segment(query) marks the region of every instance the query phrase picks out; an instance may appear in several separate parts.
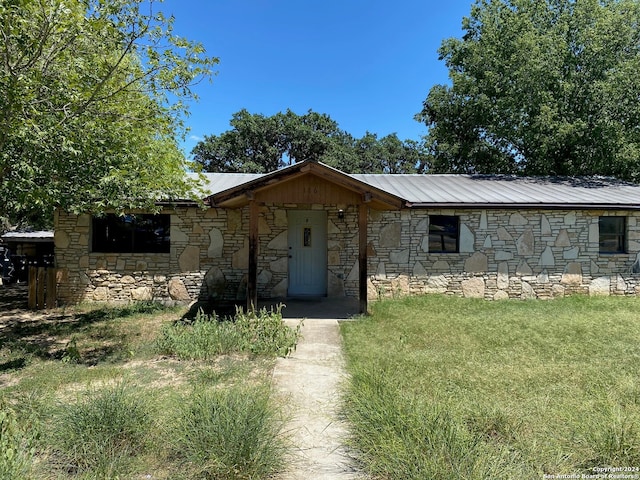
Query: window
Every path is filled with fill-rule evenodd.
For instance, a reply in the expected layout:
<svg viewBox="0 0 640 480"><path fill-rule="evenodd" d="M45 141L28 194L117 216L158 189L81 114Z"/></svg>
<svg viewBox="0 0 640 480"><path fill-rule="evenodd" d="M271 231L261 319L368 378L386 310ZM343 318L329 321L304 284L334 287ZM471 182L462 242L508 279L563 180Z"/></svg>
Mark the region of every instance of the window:
<svg viewBox="0 0 640 480"><path fill-rule="evenodd" d="M92 251L106 253L170 253L170 215L132 214L121 216L113 214L108 214L103 217L93 218L92 233Z"/></svg>
<svg viewBox="0 0 640 480"><path fill-rule="evenodd" d="M601 216L599 219L599 252L607 254L625 253L626 249L626 217L608 216Z"/></svg>
<svg viewBox="0 0 640 480"><path fill-rule="evenodd" d="M452 216L434 215L429 217L429 252L454 253L458 253L459 220L457 216Z"/></svg>

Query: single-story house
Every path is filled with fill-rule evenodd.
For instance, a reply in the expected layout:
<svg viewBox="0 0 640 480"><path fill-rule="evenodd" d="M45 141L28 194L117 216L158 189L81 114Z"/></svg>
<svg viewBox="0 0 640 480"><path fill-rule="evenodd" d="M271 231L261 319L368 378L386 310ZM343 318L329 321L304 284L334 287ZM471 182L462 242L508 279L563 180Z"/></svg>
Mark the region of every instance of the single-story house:
<svg viewBox="0 0 640 480"><path fill-rule="evenodd" d="M347 174L318 162L301 162L268 174L207 173L209 195L205 200L205 209L186 201L167 202L159 215L137 212L124 216L73 215L60 210L55 213L55 257L58 270L58 297L60 304L82 300L120 302L154 299L169 302L242 300L255 306L258 298L344 296L358 298L361 311L366 311L368 299L392 295L437 292L489 299L518 298L550 298L570 294L637 295L640 289L640 186L605 178L532 178L486 175L433 175Z"/></svg>

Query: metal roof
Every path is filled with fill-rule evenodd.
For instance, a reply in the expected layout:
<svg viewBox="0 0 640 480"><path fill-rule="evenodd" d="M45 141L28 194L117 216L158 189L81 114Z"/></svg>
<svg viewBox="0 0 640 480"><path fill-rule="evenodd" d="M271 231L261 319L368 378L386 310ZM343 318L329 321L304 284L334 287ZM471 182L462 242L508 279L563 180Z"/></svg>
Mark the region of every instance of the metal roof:
<svg viewBox="0 0 640 480"><path fill-rule="evenodd" d="M412 207L449 205L462 206L503 206L507 207L522 206L534 207L539 206L563 208L596 207L640 208L640 185L632 184L609 178L599 177L582 178L574 177L565 178L545 177L522 177L503 175L461 175L441 174L409 175L354 174L353 177L404 198Z"/></svg>
<svg viewBox="0 0 640 480"><path fill-rule="evenodd" d="M610 178L600 177L581 178L577 177L560 178L552 177L522 177L506 175L411 174L351 174L352 178L406 200L409 207L476 207L533 208L537 207L554 208L613 208L640 209L640 186ZM205 190L211 195L260 178L266 174L230 173L206 173Z"/></svg>
<svg viewBox="0 0 640 480"><path fill-rule="evenodd" d="M206 180L204 187L205 192L210 195L238 186L261 177L265 174L249 173L203 173ZM189 175L197 178L197 176L193 174Z"/></svg>
<svg viewBox="0 0 640 480"><path fill-rule="evenodd" d="M0 239L6 242L23 242L27 243L48 242L52 242L54 238L54 231L10 231L12 232L7 232L0 236Z"/></svg>

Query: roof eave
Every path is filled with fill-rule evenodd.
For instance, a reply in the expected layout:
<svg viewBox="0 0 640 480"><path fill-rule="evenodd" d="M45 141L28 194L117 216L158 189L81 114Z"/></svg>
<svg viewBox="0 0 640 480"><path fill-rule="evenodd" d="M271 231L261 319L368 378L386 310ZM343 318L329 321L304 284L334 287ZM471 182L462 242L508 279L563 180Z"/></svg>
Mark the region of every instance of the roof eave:
<svg viewBox="0 0 640 480"><path fill-rule="evenodd" d="M373 200L392 208L401 209L407 202L398 196L356 179L330 166L317 162L303 161L265 175L242 184L208 196L203 200L213 207L229 207L233 208L242 206L248 202L247 192L255 191L268 188L277 182L286 179L290 179L310 173L334 182L343 187L360 193L366 198L365 203Z"/></svg>
<svg viewBox="0 0 640 480"><path fill-rule="evenodd" d="M462 202L407 202L408 208L430 208L451 209L455 208L474 209L505 209L512 210L516 209L529 210L539 209L554 210L640 210L640 204L608 204L596 203L592 204L578 203L507 203L485 202L466 203Z"/></svg>
<svg viewBox="0 0 640 480"><path fill-rule="evenodd" d="M186 199L180 199L178 200L165 200L154 202L158 206L185 206L189 207L198 206L202 205L202 203L194 200Z"/></svg>

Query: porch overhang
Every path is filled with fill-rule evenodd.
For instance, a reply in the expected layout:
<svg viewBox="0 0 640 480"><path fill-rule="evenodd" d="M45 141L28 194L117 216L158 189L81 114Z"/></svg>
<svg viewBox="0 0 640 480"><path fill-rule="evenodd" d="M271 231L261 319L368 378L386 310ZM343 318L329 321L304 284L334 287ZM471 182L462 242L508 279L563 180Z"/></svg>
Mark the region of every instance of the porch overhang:
<svg viewBox="0 0 640 480"><path fill-rule="evenodd" d="M276 203L327 204L344 203L357 204L366 203L369 207L379 210L397 210L406 206L406 200L350 176L338 170L321 163L304 161L214 194L206 198L205 202L213 207L232 208L241 208L253 201L260 203Z"/></svg>

